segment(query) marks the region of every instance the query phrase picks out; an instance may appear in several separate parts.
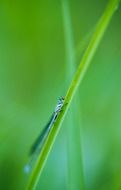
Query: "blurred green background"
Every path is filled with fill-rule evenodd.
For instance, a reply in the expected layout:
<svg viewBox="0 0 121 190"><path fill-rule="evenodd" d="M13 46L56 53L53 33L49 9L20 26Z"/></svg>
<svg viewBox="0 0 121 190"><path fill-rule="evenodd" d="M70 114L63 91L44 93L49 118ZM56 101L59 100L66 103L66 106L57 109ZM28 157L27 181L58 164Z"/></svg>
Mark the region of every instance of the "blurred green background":
<svg viewBox="0 0 121 190"><path fill-rule="evenodd" d="M39 1L1 0L0 5L0 99L0 190L24 190L28 181L29 175L25 174L23 169L28 160L28 153L31 146L37 136L48 120L60 96L64 96L71 80L67 82L66 56L63 17L62 1ZM79 101L77 112L78 118L81 124L82 151L85 185L87 190L113 190L121 188L121 5L116 12L95 55L91 65L78 91ZM68 3L71 17L75 56L76 60L76 69L80 61L83 51L86 47L91 36L93 30L104 10L108 2L107 0L70 0ZM37 189L52 190L67 190L68 174L67 142L66 140L67 132L66 128L70 126L69 122L63 122L62 127L50 154L38 184Z"/></svg>

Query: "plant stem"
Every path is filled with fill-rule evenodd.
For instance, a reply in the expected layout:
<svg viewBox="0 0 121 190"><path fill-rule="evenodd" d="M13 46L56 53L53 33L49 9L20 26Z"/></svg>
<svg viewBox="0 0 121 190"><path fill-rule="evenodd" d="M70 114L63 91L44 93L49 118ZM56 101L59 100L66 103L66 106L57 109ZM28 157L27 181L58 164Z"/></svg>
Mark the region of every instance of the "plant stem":
<svg viewBox="0 0 121 190"><path fill-rule="evenodd" d="M66 133L67 149L67 163L68 169L67 167L68 177L67 189L71 190L80 189L84 189L84 183L83 168L81 148L81 134L80 125L81 127L80 120L81 118L77 115L80 115L80 111L78 108L80 104L79 101L79 96L76 96L76 101L74 101L71 107L71 110L69 110L68 116L66 120L67 134ZM62 0L62 12L64 27L65 44L66 54L66 81L69 83L72 77L75 70L76 64L74 46L74 41L72 27L70 10L69 5L69 0Z"/></svg>
<svg viewBox="0 0 121 190"><path fill-rule="evenodd" d="M107 7L98 23L94 33L89 44L85 53L74 77L69 87L69 89L65 98L65 105L67 105L63 107L63 110L56 120L55 124L51 130L40 154L37 162L34 169L33 170L27 189L29 190L33 190L35 189L39 179L41 173L48 156L56 137L59 131L61 125L69 107L76 92L90 64L92 59L101 40L108 26L113 15L113 14L117 8L119 3L119 0L110 0Z"/></svg>

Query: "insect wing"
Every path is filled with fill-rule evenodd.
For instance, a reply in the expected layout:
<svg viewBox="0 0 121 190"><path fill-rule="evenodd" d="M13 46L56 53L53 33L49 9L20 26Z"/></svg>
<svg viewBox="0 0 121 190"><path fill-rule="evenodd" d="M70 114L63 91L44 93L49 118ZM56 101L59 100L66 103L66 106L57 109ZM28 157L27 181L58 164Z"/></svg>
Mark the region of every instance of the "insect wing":
<svg viewBox="0 0 121 190"><path fill-rule="evenodd" d="M30 155L32 155L38 148L41 149L41 144L42 146L43 142L45 139L51 127L53 118L54 116L54 114L53 114L48 123L43 129L42 131L32 146L30 151Z"/></svg>

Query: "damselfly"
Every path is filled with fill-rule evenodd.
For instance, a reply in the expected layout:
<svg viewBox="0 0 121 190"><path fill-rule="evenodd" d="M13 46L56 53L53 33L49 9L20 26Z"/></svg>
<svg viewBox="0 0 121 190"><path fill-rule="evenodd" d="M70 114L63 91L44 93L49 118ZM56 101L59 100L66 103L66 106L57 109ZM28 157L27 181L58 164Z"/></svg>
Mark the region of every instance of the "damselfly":
<svg viewBox="0 0 121 190"><path fill-rule="evenodd" d="M32 165L33 160L35 160L37 156L37 154L41 152L42 147L46 140L52 127L54 124L58 116L61 111L64 104L64 99L62 96L58 101L58 103L54 111L54 112L51 117L48 123L42 131L32 146L30 150L30 154L31 158L29 164L28 163L25 167L25 172L29 172L29 171L31 167L31 163Z"/></svg>

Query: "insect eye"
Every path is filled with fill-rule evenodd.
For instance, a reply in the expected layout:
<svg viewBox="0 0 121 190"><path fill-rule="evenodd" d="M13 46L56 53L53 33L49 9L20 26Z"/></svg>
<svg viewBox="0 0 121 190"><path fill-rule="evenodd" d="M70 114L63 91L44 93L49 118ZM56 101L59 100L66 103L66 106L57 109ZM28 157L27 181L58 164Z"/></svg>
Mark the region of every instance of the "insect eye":
<svg viewBox="0 0 121 190"><path fill-rule="evenodd" d="M62 97L58 100L60 101L64 101L64 97Z"/></svg>

